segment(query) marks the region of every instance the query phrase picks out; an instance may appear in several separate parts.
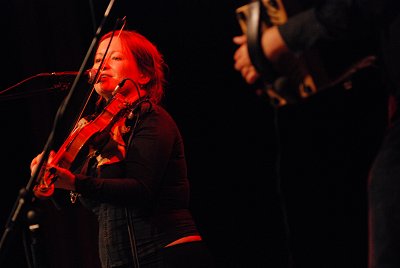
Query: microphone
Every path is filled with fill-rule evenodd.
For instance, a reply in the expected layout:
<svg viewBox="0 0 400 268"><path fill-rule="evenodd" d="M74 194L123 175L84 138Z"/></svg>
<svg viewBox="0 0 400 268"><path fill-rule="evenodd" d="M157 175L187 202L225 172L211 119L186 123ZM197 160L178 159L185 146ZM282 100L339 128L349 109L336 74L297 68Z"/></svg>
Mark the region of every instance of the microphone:
<svg viewBox="0 0 400 268"><path fill-rule="evenodd" d="M52 77L63 78L75 77L80 73L77 71L64 71L62 72L58 72L44 73L37 75L40 76L48 76ZM93 83L97 72L97 69L89 69L85 71L82 74L88 78L88 83L91 84Z"/></svg>
<svg viewBox="0 0 400 268"><path fill-rule="evenodd" d="M127 80L131 80L128 78L124 78L121 82L120 81L114 90L113 90L112 94L113 96L118 92L120 88L122 88Z"/></svg>
<svg viewBox="0 0 400 268"><path fill-rule="evenodd" d="M55 77L57 81L53 81L54 87L53 85L53 90L54 88L58 88L64 90L68 89L70 85L72 76L74 79L78 74L80 72L74 71L66 71L62 72L40 73L33 76L27 78L21 81L14 85L9 87L4 90L0 91L0 95L1 95L27 82L36 79L34 78L43 77L47 78L49 77L53 78ZM82 74L88 78L88 83L91 84L94 82L95 77L97 73L97 69L89 69L85 71Z"/></svg>

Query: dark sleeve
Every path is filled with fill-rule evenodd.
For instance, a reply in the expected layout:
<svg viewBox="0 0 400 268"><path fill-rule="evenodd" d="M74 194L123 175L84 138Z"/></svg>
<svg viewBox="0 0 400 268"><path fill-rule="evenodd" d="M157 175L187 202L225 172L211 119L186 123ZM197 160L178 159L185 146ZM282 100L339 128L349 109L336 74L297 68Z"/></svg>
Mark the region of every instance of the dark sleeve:
<svg viewBox="0 0 400 268"><path fill-rule="evenodd" d="M325 28L316 17L316 13L314 8L307 10L302 12L290 18L285 24L278 26L278 28L286 44L292 51L296 51L306 49L314 45L316 41L326 36L326 30Z"/></svg>
<svg viewBox="0 0 400 268"><path fill-rule="evenodd" d="M127 152L127 158L122 162L114 164L101 166L99 178L77 175L76 186L76 190L85 197L92 198L102 201L117 202L128 202L136 204L144 204L152 201L157 194L161 185L165 171L171 156L177 139L177 134L174 122L163 113L159 113L155 110L144 119L135 133L132 144Z"/></svg>
<svg viewBox="0 0 400 268"><path fill-rule="evenodd" d="M311 47L319 41L335 40L333 41L359 39L368 35L373 31L379 30L380 25L387 22L392 16L391 12L393 4L400 5L393 0L382 0L378 1L364 0L328 0L321 1L313 8L309 9L290 17L287 23L278 27L281 34L288 47L293 51L300 51Z"/></svg>

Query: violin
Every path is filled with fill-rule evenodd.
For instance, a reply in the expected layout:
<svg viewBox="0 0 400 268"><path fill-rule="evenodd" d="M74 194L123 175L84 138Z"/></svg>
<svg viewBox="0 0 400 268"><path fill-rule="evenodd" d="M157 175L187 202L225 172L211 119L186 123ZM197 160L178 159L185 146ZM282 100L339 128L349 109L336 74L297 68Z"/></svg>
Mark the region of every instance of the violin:
<svg viewBox="0 0 400 268"><path fill-rule="evenodd" d="M132 102L129 102L124 96L117 92L108 103L100 114L93 120L80 127L77 127L70 133L65 141L54 156L50 164L60 167L68 169L72 166L77 157L83 149L90 145L96 145L102 140L101 137L107 136L108 132L113 125L121 118L129 115L130 111L133 111ZM54 175L54 170L50 169L41 173L37 184L33 187L33 192L36 197L40 199L46 199L52 196L54 192L54 183L58 177Z"/></svg>

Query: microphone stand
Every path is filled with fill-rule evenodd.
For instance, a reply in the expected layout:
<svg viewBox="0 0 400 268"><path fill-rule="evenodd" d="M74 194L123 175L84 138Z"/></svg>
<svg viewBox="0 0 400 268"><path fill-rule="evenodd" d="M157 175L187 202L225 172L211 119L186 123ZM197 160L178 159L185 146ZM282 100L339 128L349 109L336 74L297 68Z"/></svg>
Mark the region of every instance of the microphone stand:
<svg viewBox="0 0 400 268"><path fill-rule="evenodd" d="M9 216L3 233L0 242L0 267L5 255L5 247L7 240L14 229L20 217L22 212L26 212L26 217L32 224L28 227L32 233L32 240L33 242L32 247L39 244L37 240L37 236L34 235L39 227L37 223L37 215L36 211L30 208L26 209L27 206L35 201L35 198L32 192L41 170L48 157L54 142L54 138L58 132L60 126L59 122L63 117L66 109L81 77L84 71L91 54L97 42L98 38L114 4L115 0L110 0L101 22L97 30L90 46L82 63L78 73L73 83L69 92L61 104L57 112L53 125L52 130L44 147L43 152L43 156L38 164L37 168L30 178L26 186L20 189L19 193ZM42 267L37 261L41 259L36 256L27 257L29 266L30 268L32 260L34 267ZM34 248L32 253L36 254L36 250Z"/></svg>

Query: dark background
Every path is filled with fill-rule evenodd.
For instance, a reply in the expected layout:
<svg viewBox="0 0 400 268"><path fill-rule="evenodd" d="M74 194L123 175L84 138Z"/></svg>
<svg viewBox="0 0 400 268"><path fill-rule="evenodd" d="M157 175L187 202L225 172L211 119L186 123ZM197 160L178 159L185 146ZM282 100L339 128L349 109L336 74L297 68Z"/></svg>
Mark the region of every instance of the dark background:
<svg viewBox="0 0 400 268"><path fill-rule="evenodd" d="M297 104L277 109L273 108L266 99L258 97L233 68L233 54L236 48L232 41L233 36L241 34L234 10L248 1L205 0L201 1L126 1L116 1L103 28L102 33L112 29L117 18L127 16L127 28L137 30L155 43L164 55L169 68L167 76L169 82L163 104L176 120L184 137L192 192L191 208L201 233L213 254L219 267L286 267L288 256L286 236L290 234L293 256L299 267L366 267L367 237L366 187L369 166L384 132L386 115L384 97L378 80L362 86L363 90L328 90ZM57 110L69 89L58 88L59 80L48 77L37 77L17 86L23 80L41 73L69 71L78 71L88 51L107 6L107 1L95 1L92 14L90 1L13 0L3 4L2 75L0 82L0 115L2 145L0 164L2 183L0 222L4 227L19 197L18 192L27 185L30 178L29 163L44 147L51 131ZM96 267L94 233L89 223L93 220L79 205L60 211L48 203L32 205L39 213L39 257L44 251L44 260L52 267ZM33 236L27 229L26 215L31 206L29 200L18 215L17 223L8 234L1 267L26 267L23 238L26 234L28 247ZM84 93L90 89L84 81L78 83L77 92L65 114L74 115L79 112ZM69 132L70 122L64 120L55 141L61 142ZM283 168L276 169L278 154ZM289 233L286 228L288 222L291 228Z"/></svg>

